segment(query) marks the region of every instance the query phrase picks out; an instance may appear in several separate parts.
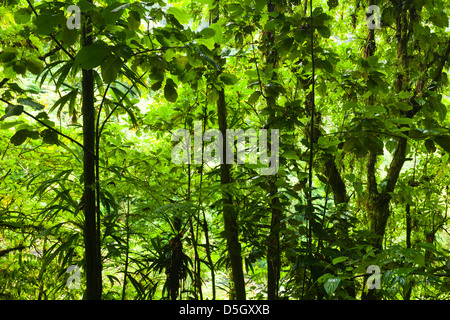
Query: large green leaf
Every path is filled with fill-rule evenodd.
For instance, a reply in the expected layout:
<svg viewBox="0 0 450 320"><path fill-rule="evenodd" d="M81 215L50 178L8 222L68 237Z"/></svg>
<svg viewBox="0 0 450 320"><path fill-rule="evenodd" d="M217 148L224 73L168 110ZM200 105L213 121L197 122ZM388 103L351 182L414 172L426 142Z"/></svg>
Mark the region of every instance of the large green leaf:
<svg viewBox="0 0 450 320"><path fill-rule="evenodd" d="M19 98L18 97L17 102L21 104L30 106L31 107L35 110L41 110L45 108L45 106L32 100L28 98Z"/></svg>
<svg viewBox="0 0 450 320"><path fill-rule="evenodd" d="M16 57L17 53L16 52L12 52L6 51L0 54L0 62L2 63L6 63L11 61Z"/></svg>
<svg viewBox="0 0 450 320"><path fill-rule="evenodd" d="M328 295L332 295L336 290L338 287L341 280L342 279L338 276L336 277L332 277L328 278L324 284L324 288Z"/></svg>
<svg viewBox="0 0 450 320"><path fill-rule="evenodd" d="M20 8L14 12L14 19L15 23L20 24L24 24L30 21L31 17L31 13L29 9L27 8Z"/></svg>
<svg viewBox="0 0 450 320"><path fill-rule="evenodd" d="M59 142L58 138L58 134L54 131L50 129L45 129L39 134L42 136L43 140L44 143L53 144L58 144Z"/></svg>
<svg viewBox="0 0 450 320"><path fill-rule="evenodd" d="M433 137L433 140L441 147L447 152L450 153L450 136L446 135L439 135L441 136L437 136Z"/></svg>
<svg viewBox="0 0 450 320"><path fill-rule="evenodd" d="M205 28L201 30L199 34L204 38L207 39L211 38L215 36L216 32L214 29L210 28Z"/></svg>
<svg viewBox="0 0 450 320"><path fill-rule="evenodd" d="M110 54L110 50L105 44L99 43L95 43L88 46L82 48L78 53L75 58L75 65L79 65L85 69L91 69L96 67L100 65Z"/></svg>
<svg viewBox="0 0 450 320"><path fill-rule="evenodd" d="M0 118L0 122L1 121L9 117L14 116L20 115L23 112L24 108L22 105L11 105L11 104L7 106L5 110L5 115Z"/></svg>
<svg viewBox="0 0 450 320"><path fill-rule="evenodd" d="M164 89L164 95L167 101L172 102L176 102L178 96L175 83L174 82L172 79L168 78L166 81L166 83Z"/></svg>
<svg viewBox="0 0 450 320"><path fill-rule="evenodd" d="M189 16L186 11L181 8L171 6L167 11L167 14L171 14L177 19L180 24L186 24L189 20Z"/></svg>
<svg viewBox="0 0 450 320"><path fill-rule="evenodd" d="M141 22L141 18L139 13L138 12L133 10L134 11L130 11L127 20L128 27L132 30L138 30L140 26Z"/></svg>
<svg viewBox="0 0 450 320"><path fill-rule="evenodd" d="M36 33L43 35L48 35L53 32L56 27L58 24L62 24L65 22L65 18L63 12L55 13L50 11L46 11L44 12L39 14L35 19L35 24L37 28Z"/></svg>
<svg viewBox="0 0 450 320"><path fill-rule="evenodd" d="M219 80L223 82L224 84L229 85L233 85L237 83L238 82L238 78L235 75L227 73L221 73L219 76Z"/></svg>
<svg viewBox="0 0 450 320"><path fill-rule="evenodd" d="M29 59L25 60L25 64L28 70L29 71L33 74L36 75L40 74L44 68L44 64L40 61L36 59L32 58L34 59Z"/></svg>
<svg viewBox="0 0 450 320"><path fill-rule="evenodd" d="M261 95L261 92L259 91L254 91L250 96L248 99L248 103L251 104L252 104L256 103Z"/></svg>
<svg viewBox="0 0 450 320"><path fill-rule="evenodd" d="M348 260L348 257L344 256L340 256L340 257L335 258L332 260L332 264L335 265L344 261Z"/></svg>
<svg viewBox="0 0 450 320"><path fill-rule="evenodd" d="M123 64L122 60L114 55L109 55L101 65L101 72L103 80L106 83L110 83L114 81L117 77L117 75L121 69Z"/></svg>
<svg viewBox="0 0 450 320"><path fill-rule="evenodd" d="M22 130L17 131L11 138L10 140L13 145L18 146L24 143L31 133L32 132L26 129L22 129Z"/></svg>

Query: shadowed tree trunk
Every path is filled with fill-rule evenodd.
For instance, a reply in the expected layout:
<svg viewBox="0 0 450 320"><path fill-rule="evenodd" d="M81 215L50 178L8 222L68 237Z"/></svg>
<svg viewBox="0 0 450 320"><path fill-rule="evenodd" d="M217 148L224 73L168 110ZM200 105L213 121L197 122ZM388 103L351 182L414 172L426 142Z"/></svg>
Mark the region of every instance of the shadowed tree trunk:
<svg viewBox="0 0 450 320"><path fill-rule="evenodd" d="M233 283L233 288L231 291L231 299L246 300L245 281L242 262L241 247L239 240L239 232L237 211L234 206L232 196L227 189L232 181L230 169L231 165L227 163L226 158L227 151L226 132L228 127L227 122L227 112L224 87L218 91L217 110L219 130L223 138L222 149L222 154L220 168L220 181L222 188L222 199L224 227L226 242L231 265L231 279ZM220 3L218 0L216 7L211 11L212 23L218 21L219 17L219 7ZM215 58L218 62L222 59L218 53ZM215 49L219 52L220 45L216 44ZM217 73L218 78L221 73L220 69Z"/></svg>
<svg viewBox="0 0 450 320"><path fill-rule="evenodd" d="M243 271L241 252L241 246L239 240L239 230L237 220L237 212L233 205L232 196L227 190L223 190L222 193L223 215L228 253L231 261L232 277L234 288L235 299L240 300L246 300L245 285L245 281ZM219 97L217 102L218 114L219 128L225 140L227 127L226 114L225 93L223 87L219 92ZM222 187L226 188L231 182L230 164L227 164L225 159L227 143L222 143L222 147L223 155L220 167L220 178Z"/></svg>
<svg viewBox="0 0 450 320"><path fill-rule="evenodd" d="M83 132L84 158L83 163L84 167L83 171L84 185L84 217L85 215L84 228L85 258L86 268L86 293L85 298L89 300L97 300L101 299L102 287L102 283L100 247L96 219L96 197L95 190L96 180L95 167L96 163L95 152L95 125L94 92L94 81L93 70L82 69L82 100ZM83 47L89 46L93 42L92 31L92 27L89 17L83 29Z"/></svg>
<svg viewBox="0 0 450 320"><path fill-rule="evenodd" d="M267 283L267 296L268 300L274 300L278 299L278 294L281 264L280 239L280 231L281 227L282 211L280 207L280 201L278 197L278 188L276 184L277 178L277 174L269 177L268 179L270 203L269 204L271 215L270 232L268 237L267 258L267 273L268 278ZM275 32L269 31L266 36L268 41L267 45L270 49L266 53L266 68L273 69L272 73L271 80L276 80L277 76L275 69L277 68L279 58L277 52L272 48L275 44ZM266 103L269 110L276 110L276 104L277 94L272 94L269 92L265 93ZM275 6L270 0L267 5L268 13L274 12ZM269 123L276 116L272 113L269 118ZM269 131L269 124L265 127Z"/></svg>

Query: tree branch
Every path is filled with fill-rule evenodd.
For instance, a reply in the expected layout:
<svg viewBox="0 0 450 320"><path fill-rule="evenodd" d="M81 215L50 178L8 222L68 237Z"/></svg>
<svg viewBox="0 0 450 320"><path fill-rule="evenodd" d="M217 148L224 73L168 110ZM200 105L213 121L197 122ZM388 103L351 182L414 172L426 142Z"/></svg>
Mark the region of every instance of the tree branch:
<svg viewBox="0 0 450 320"><path fill-rule="evenodd" d="M49 35L52 39L61 49L62 50L73 60L76 58L72 55L72 54L68 52L66 48L64 48L58 40L50 33L50 35ZM28 4L32 10L36 17L38 17L39 16L36 10L32 4L29 0L26 0Z"/></svg>
<svg viewBox="0 0 450 320"><path fill-rule="evenodd" d="M10 252L19 250L20 251L24 249L26 247L22 245L19 245L19 246L11 248L6 249L4 250L0 250L0 257L4 256Z"/></svg>

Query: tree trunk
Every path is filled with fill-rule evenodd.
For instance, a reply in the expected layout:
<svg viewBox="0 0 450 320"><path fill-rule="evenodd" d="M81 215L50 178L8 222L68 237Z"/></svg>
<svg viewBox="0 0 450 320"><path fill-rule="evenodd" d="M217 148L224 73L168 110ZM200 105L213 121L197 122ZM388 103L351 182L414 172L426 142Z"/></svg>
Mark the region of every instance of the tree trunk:
<svg viewBox="0 0 450 320"><path fill-rule="evenodd" d="M281 265L280 238L281 221L282 217L282 211L280 207L280 201L277 195L278 193L278 188L276 184L277 178L276 172L274 176L269 177L268 182L268 186L270 198L269 206L271 211L271 215L270 232L268 237L267 258L267 274L268 278L267 283L267 296L268 300L274 300L278 299L278 294ZM276 50L272 49L275 44L275 33L271 31L267 33L267 45L270 49L265 53L266 63L266 68L270 68L274 70L271 76L271 80L277 80L277 75L275 70L277 67L279 58ZM267 106L269 110L275 110L277 95L266 91L265 96ZM267 2L267 9L269 14L275 10L275 5L270 1ZM270 130L270 124L276 116L271 113L266 129ZM273 20L272 16L269 20Z"/></svg>
<svg viewBox="0 0 450 320"><path fill-rule="evenodd" d="M130 202L128 198L127 200L127 208L125 222L126 237L125 260L124 275L122 291L122 300L126 300L126 293L127 281L129 262L130 237L130 224L129 220L130 212Z"/></svg>
<svg viewBox="0 0 450 320"><path fill-rule="evenodd" d="M406 248L411 248L411 232L412 234L411 221L410 204L406 204L406 243Z"/></svg>
<svg viewBox="0 0 450 320"><path fill-rule="evenodd" d="M245 300L246 296L241 253L241 246L239 240L239 230L237 220L237 213L234 208L231 194L227 191L223 189L222 196L224 227L226 236L227 248L231 263L232 275L232 279L234 286L234 292L236 300ZM219 97L217 102L219 129L225 141L227 127L226 114L225 93L223 87L219 92ZM231 182L230 165L226 163L225 159L227 144L222 142L222 152L220 171L221 185L226 188Z"/></svg>
<svg viewBox="0 0 450 320"><path fill-rule="evenodd" d="M83 136L84 156L83 163L84 167L83 171L84 185L84 217L85 215L84 228L85 258L86 268L86 299L91 300L101 300L102 284L100 246L98 237L96 219L96 197L95 190L96 180L95 167L96 163L95 152L95 120L94 97L94 81L93 70L82 69L82 96ZM83 30L83 47L92 44L92 27L89 18Z"/></svg>
<svg viewBox="0 0 450 320"><path fill-rule="evenodd" d="M272 179L270 179L271 183L269 184L270 190L270 206L272 214L271 218L270 231L268 239L267 262L267 267L268 277L267 288L268 300L274 300L278 299L278 294L281 265L280 238L280 233L282 213L280 209L280 201L277 196L278 190L275 184L276 180L276 176Z"/></svg>

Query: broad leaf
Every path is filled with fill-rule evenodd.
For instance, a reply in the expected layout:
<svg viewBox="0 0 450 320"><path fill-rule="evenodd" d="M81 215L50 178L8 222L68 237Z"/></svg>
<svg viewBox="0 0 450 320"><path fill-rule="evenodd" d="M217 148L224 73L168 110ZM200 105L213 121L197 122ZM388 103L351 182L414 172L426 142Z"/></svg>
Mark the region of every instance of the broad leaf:
<svg viewBox="0 0 450 320"><path fill-rule="evenodd" d="M447 152L450 153L450 136L446 135L439 135L441 136L436 136L432 138L434 141L435 142Z"/></svg>
<svg viewBox="0 0 450 320"><path fill-rule="evenodd" d="M178 96L175 83L170 78L166 80L166 83L164 89L164 95L167 101L172 102L176 102Z"/></svg>
<svg viewBox="0 0 450 320"><path fill-rule="evenodd" d="M13 145L18 146L24 143L31 133L32 132L26 129L25 129L17 131L13 136L12 136L10 140Z"/></svg>
<svg viewBox="0 0 450 320"><path fill-rule="evenodd" d="M229 85L233 85L237 83L238 82L238 78L235 75L227 73L221 73L219 76L219 80L223 82L224 84Z"/></svg>
<svg viewBox="0 0 450 320"><path fill-rule="evenodd" d="M106 83L110 83L114 81L117 77L118 72L121 70L123 64L122 60L114 55L109 55L106 59L101 65L101 72L103 80Z"/></svg>
<svg viewBox="0 0 450 320"><path fill-rule="evenodd" d="M181 8L171 6L167 11L167 14L171 14L177 19L180 24L184 24L188 23L189 19L189 16L186 11Z"/></svg>
<svg viewBox="0 0 450 320"><path fill-rule="evenodd" d="M22 105L11 105L11 104L7 106L5 110L5 115L0 118L0 122L1 121L9 117L14 116L20 115L22 113L24 109Z"/></svg>
<svg viewBox="0 0 450 320"><path fill-rule="evenodd" d="M75 65L79 65L85 69L91 69L96 67L100 65L110 54L110 50L106 45L99 43L95 43L88 46L82 48L78 53L75 58Z"/></svg>
<svg viewBox="0 0 450 320"><path fill-rule="evenodd" d="M332 295L336 290L338 287L341 280L341 278L339 277L332 277L328 279L327 280L324 284L324 288L328 295Z"/></svg>
<svg viewBox="0 0 450 320"><path fill-rule="evenodd" d="M27 105L31 107L35 110L41 110L45 108L45 106L32 100L28 98L20 98L16 101L24 105Z"/></svg>
<svg viewBox="0 0 450 320"><path fill-rule="evenodd" d="M44 129L40 134L43 139L44 144L45 143L52 144L58 144L59 142L58 138L58 134L54 131L50 129Z"/></svg>

